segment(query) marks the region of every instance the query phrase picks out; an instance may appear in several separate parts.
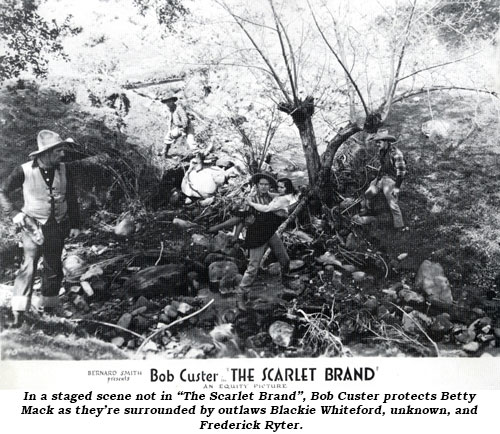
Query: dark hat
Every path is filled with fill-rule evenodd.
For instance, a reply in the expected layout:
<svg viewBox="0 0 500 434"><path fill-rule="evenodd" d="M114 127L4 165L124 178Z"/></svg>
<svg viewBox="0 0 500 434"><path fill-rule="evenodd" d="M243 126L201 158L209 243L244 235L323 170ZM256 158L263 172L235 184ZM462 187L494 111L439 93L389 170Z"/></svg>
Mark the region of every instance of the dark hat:
<svg viewBox="0 0 500 434"><path fill-rule="evenodd" d="M30 158L41 154L54 148L62 145L66 143L74 143L73 139L69 138L64 140L56 133L49 130L42 130L38 133L37 140L38 150L33 152L29 154Z"/></svg>
<svg viewBox="0 0 500 434"><path fill-rule="evenodd" d="M178 97L174 96L168 96L170 97L161 98L161 102L163 103L172 102L176 102L178 99Z"/></svg>
<svg viewBox="0 0 500 434"><path fill-rule="evenodd" d="M389 134L387 130L379 130L371 139L374 141L382 141L395 142L396 140L397 139L393 136Z"/></svg>
<svg viewBox="0 0 500 434"><path fill-rule="evenodd" d="M275 178L271 175L267 173L263 172L255 174L254 174L251 179L252 183L256 184L263 178L267 180L268 180L271 185L271 187L275 188L277 187L277 183Z"/></svg>

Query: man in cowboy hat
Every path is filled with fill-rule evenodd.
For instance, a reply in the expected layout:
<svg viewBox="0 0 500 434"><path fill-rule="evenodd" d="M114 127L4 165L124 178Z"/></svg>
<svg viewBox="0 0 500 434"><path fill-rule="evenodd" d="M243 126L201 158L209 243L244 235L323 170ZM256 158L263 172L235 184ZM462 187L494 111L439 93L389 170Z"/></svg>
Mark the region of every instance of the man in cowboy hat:
<svg viewBox="0 0 500 434"><path fill-rule="evenodd" d="M370 139L375 142L379 149L380 167L376 178L370 183L370 187L366 190L365 195L364 206L359 215L373 215L372 200L381 190L384 193L392 214L395 229L400 230L405 228L401 211L398 203L400 188L406 173L406 164L402 152L393 144L396 140L395 136L390 135L387 130L380 130Z"/></svg>
<svg viewBox="0 0 500 434"><path fill-rule="evenodd" d="M191 120L189 118L184 108L177 102L178 98L175 96L166 96L161 98L161 102L166 105L168 109L166 114L167 118L167 125L168 129L163 143L166 145L165 152L165 156L167 156L170 149L177 141L183 137L185 137L185 143L189 150L195 149L194 135L194 131Z"/></svg>
<svg viewBox="0 0 500 434"><path fill-rule="evenodd" d="M43 267L41 291L41 303L46 313L55 312L59 302L58 296L63 276L61 258L65 238L79 235L79 211L71 167L61 162L64 156L64 144L73 142L72 138L64 140L56 133L48 130L41 130L37 137L38 150L28 154L32 160L15 168L0 188L0 204L6 214L10 216L14 224L20 228L24 253L24 259L15 281L12 302L12 308L14 319L12 326L17 327L22 324L25 311L29 307L33 288L33 282L39 258L43 257ZM20 209L16 209L10 196L18 187L22 189L23 205Z"/></svg>
<svg viewBox="0 0 500 434"><path fill-rule="evenodd" d="M251 219L246 231L245 245L249 250L249 262L239 287L242 292L247 291L254 281L257 275L261 260L267 248L270 247L276 258L282 266L282 275L288 274L290 260L287 253L286 249L281 240L275 232L283 221L283 219L273 212L260 212L252 209L254 218ZM259 173L252 176L252 181L256 186L256 193L250 196L251 201L259 204L266 205L272 201L273 197L268 193L271 187L276 188L277 184L275 179L271 175L264 173ZM240 232L242 225L239 225L236 230L236 236Z"/></svg>

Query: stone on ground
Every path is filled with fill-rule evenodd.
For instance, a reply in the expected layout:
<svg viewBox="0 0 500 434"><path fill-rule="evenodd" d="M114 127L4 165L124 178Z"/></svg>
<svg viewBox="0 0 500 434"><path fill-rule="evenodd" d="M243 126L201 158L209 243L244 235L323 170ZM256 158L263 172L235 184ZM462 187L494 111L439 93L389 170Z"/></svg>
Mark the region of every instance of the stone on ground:
<svg viewBox="0 0 500 434"><path fill-rule="evenodd" d="M449 282L444 273L443 267L439 263L435 263L425 259L421 264L417 274L415 283L417 287L424 292L430 301L437 301L452 304L453 299Z"/></svg>

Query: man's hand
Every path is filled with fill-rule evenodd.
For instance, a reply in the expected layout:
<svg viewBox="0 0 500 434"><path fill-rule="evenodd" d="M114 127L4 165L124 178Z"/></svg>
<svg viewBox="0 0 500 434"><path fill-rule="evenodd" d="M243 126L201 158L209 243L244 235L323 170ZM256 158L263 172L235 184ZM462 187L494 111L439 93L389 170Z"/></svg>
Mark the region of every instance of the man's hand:
<svg viewBox="0 0 500 434"><path fill-rule="evenodd" d="M399 188L394 188L392 192L393 197L396 199L398 199L400 190Z"/></svg>
<svg viewBox="0 0 500 434"><path fill-rule="evenodd" d="M69 238L73 238L78 236L81 232L80 229L74 228L72 229L71 229L69 234Z"/></svg>
<svg viewBox="0 0 500 434"><path fill-rule="evenodd" d="M18 228L23 228L25 224L25 214L21 212L20 212L13 217L13 221L14 225Z"/></svg>

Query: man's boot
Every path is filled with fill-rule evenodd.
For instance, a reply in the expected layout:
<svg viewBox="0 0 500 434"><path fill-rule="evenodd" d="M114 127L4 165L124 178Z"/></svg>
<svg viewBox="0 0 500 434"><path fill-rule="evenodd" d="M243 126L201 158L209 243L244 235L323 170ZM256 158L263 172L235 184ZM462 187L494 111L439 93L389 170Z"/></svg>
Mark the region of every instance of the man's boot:
<svg viewBox="0 0 500 434"><path fill-rule="evenodd" d="M20 328L24 322L25 318L24 313L23 311L13 311L14 320L10 325L9 323L9 328Z"/></svg>

